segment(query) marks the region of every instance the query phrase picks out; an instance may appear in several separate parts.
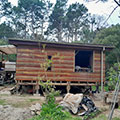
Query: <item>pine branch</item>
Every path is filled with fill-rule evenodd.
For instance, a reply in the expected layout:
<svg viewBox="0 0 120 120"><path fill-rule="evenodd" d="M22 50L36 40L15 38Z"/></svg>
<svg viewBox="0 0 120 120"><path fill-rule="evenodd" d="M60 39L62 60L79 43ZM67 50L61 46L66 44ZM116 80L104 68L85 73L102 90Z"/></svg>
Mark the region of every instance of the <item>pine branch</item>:
<svg viewBox="0 0 120 120"><path fill-rule="evenodd" d="M116 0L113 1L120 7L120 0L119 2Z"/></svg>
<svg viewBox="0 0 120 120"><path fill-rule="evenodd" d="M119 6L116 6L109 15L108 17L103 24L104 25L108 20L114 12L118 7Z"/></svg>

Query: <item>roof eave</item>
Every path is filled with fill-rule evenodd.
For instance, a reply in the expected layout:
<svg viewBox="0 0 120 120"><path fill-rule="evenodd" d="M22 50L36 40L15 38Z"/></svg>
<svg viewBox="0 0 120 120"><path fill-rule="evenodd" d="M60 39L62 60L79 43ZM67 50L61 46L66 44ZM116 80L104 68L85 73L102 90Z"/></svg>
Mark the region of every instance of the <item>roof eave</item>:
<svg viewBox="0 0 120 120"><path fill-rule="evenodd" d="M103 50L101 49L105 48L105 50L111 50L115 47L111 46L98 45L90 44L77 44L63 43L59 43L55 42L57 43L53 42L39 41L29 41L31 40L27 41L29 40L14 39L10 38L12 39L9 39L9 43L12 44L16 46L21 45L29 45L36 46L44 44L46 44L46 46L53 47L57 47L62 48L60 47L65 48L63 47L74 48L78 49L81 48L86 48L84 47L88 48L93 49L98 49Z"/></svg>

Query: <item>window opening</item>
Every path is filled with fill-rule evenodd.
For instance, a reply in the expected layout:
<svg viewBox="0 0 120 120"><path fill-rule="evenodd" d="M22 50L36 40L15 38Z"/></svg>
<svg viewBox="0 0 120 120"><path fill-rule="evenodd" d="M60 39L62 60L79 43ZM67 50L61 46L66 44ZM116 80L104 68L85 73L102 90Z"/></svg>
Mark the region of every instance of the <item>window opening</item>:
<svg viewBox="0 0 120 120"><path fill-rule="evenodd" d="M92 72L93 64L93 51L86 51L76 50L75 53L75 72Z"/></svg>
<svg viewBox="0 0 120 120"><path fill-rule="evenodd" d="M48 59L47 63L48 61L47 71L51 71L52 69L52 56L49 55L47 59Z"/></svg>

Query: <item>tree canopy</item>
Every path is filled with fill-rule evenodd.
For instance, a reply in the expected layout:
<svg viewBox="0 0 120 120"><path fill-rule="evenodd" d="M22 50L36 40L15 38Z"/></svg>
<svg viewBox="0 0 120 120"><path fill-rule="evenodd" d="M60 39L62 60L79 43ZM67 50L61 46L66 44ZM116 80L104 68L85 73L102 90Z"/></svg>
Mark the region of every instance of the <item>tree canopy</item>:
<svg viewBox="0 0 120 120"><path fill-rule="evenodd" d="M117 62L120 62L120 51L119 53L120 49L120 24L116 24L118 25L113 25L107 28L105 28L101 30L97 33L95 38L93 42L94 43L108 45L113 45L115 47L113 51L108 53L106 57L106 58L108 65L112 65Z"/></svg>
<svg viewBox="0 0 120 120"><path fill-rule="evenodd" d="M78 3L77 2L69 5L67 4L68 0L57 0L54 6L49 0L22 0L18 0L18 6L14 6L7 0L0 2L0 7L1 17L7 17L6 22L16 34L15 33L13 37L17 37L21 38L34 39L45 40L45 39L50 41L69 42L80 42L89 43L93 40L95 35L91 29L91 22L90 18L92 17L88 12L88 10L85 5ZM92 21L92 25L94 26L96 21ZM96 14L95 16L95 20L97 18ZM10 37L5 35L7 39L8 37ZM97 28L93 27L95 28L94 30Z"/></svg>

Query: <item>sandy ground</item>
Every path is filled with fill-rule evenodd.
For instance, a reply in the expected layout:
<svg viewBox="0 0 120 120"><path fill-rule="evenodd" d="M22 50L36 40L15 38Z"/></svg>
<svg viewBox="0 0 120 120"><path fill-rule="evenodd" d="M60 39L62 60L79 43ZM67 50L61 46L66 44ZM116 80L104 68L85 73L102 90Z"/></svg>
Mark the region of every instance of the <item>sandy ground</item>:
<svg viewBox="0 0 120 120"><path fill-rule="evenodd" d="M22 95L11 95L9 91L10 88L9 87L5 88L0 86L0 120L27 120L28 118L32 118L32 114L31 116L29 107L34 104L37 103L38 103L42 104L45 100L46 99L42 96L35 96L26 94ZM100 98L100 95L96 95L96 98L95 96L93 97L94 96L91 97L95 104L98 109L102 110L104 115L108 116L108 115L110 111L110 105L107 105L102 102ZM120 118L120 109L115 109L113 116L113 118L116 117ZM60 97L55 98L58 100L56 101L61 101L62 99L61 95Z"/></svg>

